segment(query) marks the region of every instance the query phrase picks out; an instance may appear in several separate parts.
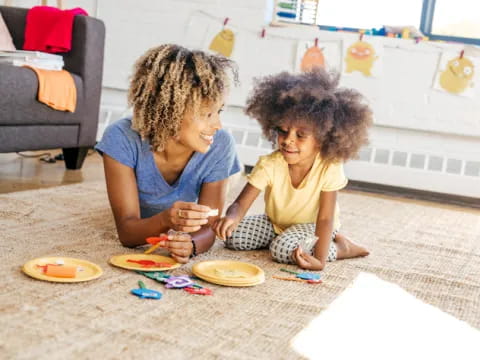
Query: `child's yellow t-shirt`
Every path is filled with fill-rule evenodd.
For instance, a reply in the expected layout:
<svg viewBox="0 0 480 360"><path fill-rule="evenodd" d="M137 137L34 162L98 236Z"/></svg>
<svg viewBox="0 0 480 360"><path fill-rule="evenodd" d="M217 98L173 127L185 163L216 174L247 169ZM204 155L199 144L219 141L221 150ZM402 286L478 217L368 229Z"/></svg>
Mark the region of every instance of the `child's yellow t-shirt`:
<svg viewBox="0 0 480 360"><path fill-rule="evenodd" d="M346 186L348 181L345 176L342 163L325 163L318 154L311 169L296 189L292 185L288 165L279 150L268 155L261 156L251 173L247 177L249 183L256 188L265 192L266 214L272 222L276 233L279 234L292 225L300 223L316 223L319 208L321 191L334 191L339 190ZM334 218L334 229L338 230L340 226L339 217L339 208L337 203Z"/></svg>

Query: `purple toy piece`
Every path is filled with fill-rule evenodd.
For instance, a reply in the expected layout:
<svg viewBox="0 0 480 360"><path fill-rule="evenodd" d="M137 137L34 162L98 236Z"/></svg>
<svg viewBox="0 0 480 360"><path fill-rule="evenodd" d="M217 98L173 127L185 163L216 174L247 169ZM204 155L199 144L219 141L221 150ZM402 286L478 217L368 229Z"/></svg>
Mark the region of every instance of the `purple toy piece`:
<svg viewBox="0 0 480 360"><path fill-rule="evenodd" d="M183 276L171 276L165 280L166 285L164 286L167 288L182 288L191 286L194 284L192 280L187 276L185 275L181 275Z"/></svg>

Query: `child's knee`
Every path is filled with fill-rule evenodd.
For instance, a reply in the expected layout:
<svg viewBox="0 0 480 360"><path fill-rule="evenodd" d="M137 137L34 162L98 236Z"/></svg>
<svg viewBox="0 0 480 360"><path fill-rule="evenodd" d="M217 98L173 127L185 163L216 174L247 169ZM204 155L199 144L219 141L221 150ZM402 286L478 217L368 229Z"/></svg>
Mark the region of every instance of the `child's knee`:
<svg viewBox="0 0 480 360"><path fill-rule="evenodd" d="M294 243L286 241L282 241L282 239L275 239L270 246L270 253L273 260L280 263L289 264L294 264L293 257L293 253L296 247Z"/></svg>
<svg viewBox="0 0 480 360"><path fill-rule="evenodd" d="M234 231L231 236L226 238L225 242L225 246L229 249L234 250L253 250L256 248L256 244L251 240L249 236L241 232L235 231Z"/></svg>
<svg viewBox="0 0 480 360"><path fill-rule="evenodd" d="M242 242L240 238L234 233L230 237L226 237L225 244L226 247L233 250L245 250L241 247L244 247L244 242Z"/></svg>

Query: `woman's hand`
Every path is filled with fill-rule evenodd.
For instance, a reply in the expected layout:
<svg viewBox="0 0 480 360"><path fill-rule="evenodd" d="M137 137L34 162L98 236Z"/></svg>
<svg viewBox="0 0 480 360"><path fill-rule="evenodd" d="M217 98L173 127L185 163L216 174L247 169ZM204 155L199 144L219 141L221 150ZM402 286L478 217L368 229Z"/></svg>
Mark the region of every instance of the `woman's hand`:
<svg viewBox="0 0 480 360"><path fill-rule="evenodd" d="M208 223L208 218L210 209L208 206L200 205L195 203L178 201L173 204L171 208L165 211L165 215L167 216L167 220L171 228L177 231L190 233L200 230L202 226Z"/></svg>
<svg viewBox="0 0 480 360"><path fill-rule="evenodd" d="M300 268L310 270L323 270L324 266L324 263L323 263L318 259L311 255L303 251L300 246L294 250L293 254L293 258L296 263Z"/></svg>
<svg viewBox="0 0 480 360"><path fill-rule="evenodd" d="M218 237L223 240L226 240L226 238L231 236L233 232L236 228L240 222L238 218L234 216L228 216L228 215L224 217L217 220L212 227Z"/></svg>
<svg viewBox="0 0 480 360"><path fill-rule="evenodd" d="M192 238L189 234L185 233L177 232L173 231L169 231L168 236L168 241L165 242L165 248L168 249L171 255L177 262L182 263L187 263L189 260L193 250Z"/></svg>

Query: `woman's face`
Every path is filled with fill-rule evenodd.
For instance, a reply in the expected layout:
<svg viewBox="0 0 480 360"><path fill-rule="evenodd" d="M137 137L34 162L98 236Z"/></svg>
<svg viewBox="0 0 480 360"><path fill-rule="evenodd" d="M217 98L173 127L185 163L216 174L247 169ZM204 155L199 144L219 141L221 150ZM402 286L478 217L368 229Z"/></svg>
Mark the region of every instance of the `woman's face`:
<svg viewBox="0 0 480 360"><path fill-rule="evenodd" d="M185 114L178 136L178 141L186 147L194 151L205 153L208 151L214 140L214 136L217 130L221 129L220 114L223 109L223 101L215 103L206 103L201 105L195 114L192 107L186 110Z"/></svg>
<svg viewBox="0 0 480 360"><path fill-rule="evenodd" d="M319 151L319 147L314 135L314 127L306 122L284 122L276 129L277 135L277 142L279 149L287 163L290 165L299 165L310 166L314 163L315 158Z"/></svg>

